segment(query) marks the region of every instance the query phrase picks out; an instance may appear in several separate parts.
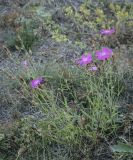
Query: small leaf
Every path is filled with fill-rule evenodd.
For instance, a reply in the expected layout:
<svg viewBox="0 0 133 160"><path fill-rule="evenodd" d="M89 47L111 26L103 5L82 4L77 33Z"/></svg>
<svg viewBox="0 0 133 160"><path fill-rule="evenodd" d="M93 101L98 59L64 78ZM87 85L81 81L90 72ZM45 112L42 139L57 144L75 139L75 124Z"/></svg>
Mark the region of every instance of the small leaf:
<svg viewBox="0 0 133 160"><path fill-rule="evenodd" d="M0 133L0 141L4 139L4 134Z"/></svg>
<svg viewBox="0 0 133 160"><path fill-rule="evenodd" d="M118 143L118 145L115 145L111 146L111 147L114 153L115 152L120 152L133 153L133 146L129 145L130 144Z"/></svg>

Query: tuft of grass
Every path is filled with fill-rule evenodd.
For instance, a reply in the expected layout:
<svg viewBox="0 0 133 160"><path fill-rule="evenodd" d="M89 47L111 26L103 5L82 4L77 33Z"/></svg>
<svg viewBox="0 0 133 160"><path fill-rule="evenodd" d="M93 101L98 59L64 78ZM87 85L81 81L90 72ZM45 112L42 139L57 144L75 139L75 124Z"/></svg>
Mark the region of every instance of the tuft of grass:
<svg viewBox="0 0 133 160"><path fill-rule="evenodd" d="M81 159L82 156L89 160L91 156L91 152L99 141L99 137L105 139L115 134L119 127L120 123L118 106L120 95L121 97L126 88L123 79L125 75L118 73L117 68L111 58L111 61L100 62L96 62L99 71L93 72L89 71L89 66L83 67L68 63L55 63L50 62L46 64L32 62L31 57L28 60L28 67L26 68L19 63L16 65L18 70L9 69L4 76L7 75L11 88L16 96L11 102L15 104L14 99L19 103L16 104L26 106L30 105L38 109L40 114L36 119L34 116L25 117L15 121L11 131L3 137L3 133L1 130L0 151L9 153L5 158L26 160L35 159L67 159ZM57 19L53 17L54 12L48 12L38 6L34 6L33 13L28 21L24 16L24 21L18 31L18 38L20 47L29 51L38 38L34 32L40 25L45 34L47 31L49 36L58 42L67 41L75 36L75 41L74 45L84 49L87 45L86 42L80 42L84 38L88 40L88 33L92 30L98 33L97 29L115 26L117 30L128 18L132 18L132 13L130 5L126 8L121 5L111 4L107 7L110 9L108 14L101 3L99 7L90 5L89 1L84 2L76 9L70 5L63 7L63 10ZM30 85L31 80L40 76L44 77L44 82L34 89ZM103 36L96 35L98 45L102 46L98 39L103 40ZM109 44L110 36L107 41L106 37L104 44ZM113 14L113 21L109 16ZM36 20L38 24L37 25L32 21ZM94 41L93 42L94 49L96 45ZM66 24L70 19L70 22L67 26ZM68 32L65 35L62 31ZM113 35L111 40L114 40ZM130 8L129 12L126 10ZM64 20L62 25L62 20Z"/></svg>
<svg viewBox="0 0 133 160"><path fill-rule="evenodd" d="M44 152L46 146L49 147L52 145L56 145L63 146L67 148L79 148L83 146L82 142L84 138L90 140L91 144L96 143L99 137L107 137L111 135L115 134L118 128L118 109L117 104L119 97L123 91L124 87L121 82L123 77L118 74L113 65L108 61L104 63L98 63L99 69L96 73L89 71L89 69L85 67L81 67L73 64L65 63L67 64L50 63L46 65L42 64L37 65L30 61L27 69L25 70L21 65L19 72L13 73L14 77L15 90L25 99L30 102L30 105L37 107L41 112L41 117L36 120L32 118L20 121L17 123L18 127L15 127L14 131L15 136L17 133L21 138L15 143L19 144L23 144L27 151L29 155L34 154L33 150L37 150L38 154ZM36 88L31 88L30 83L31 80L39 76L43 76L45 81ZM19 132L18 129L16 129L20 126ZM22 147L19 145L18 149ZM42 148L42 142L44 145ZM49 154L53 154L52 152Z"/></svg>

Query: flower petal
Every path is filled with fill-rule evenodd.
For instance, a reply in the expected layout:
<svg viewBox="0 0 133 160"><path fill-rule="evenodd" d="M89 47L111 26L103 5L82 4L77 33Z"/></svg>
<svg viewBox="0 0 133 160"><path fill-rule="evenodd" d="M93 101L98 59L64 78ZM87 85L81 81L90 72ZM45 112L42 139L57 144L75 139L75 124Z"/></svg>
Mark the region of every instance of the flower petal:
<svg viewBox="0 0 133 160"><path fill-rule="evenodd" d="M109 53L107 54L112 54L113 51L109 48L107 47L102 47L102 52Z"/></svg>
<svg viewBox="0 0 133 160"><path fill-rule="evenodd" d="M31 80L30 84L32 88L34 88L38 86L43 80L43 78L42 77L38 77L38 78Z"/></svg>
<svg viewBox="0 0 133 160"><path fill-rule="evenodd" d="M76 62L81 65L85 65L89 64L92 60L92 56L89 52L87 55L83 54L79 60Z"/></svg>
<svg viewBox="0 0 133 160"><path fill-rule="evenodd" d="M96 66L92 66L88 69L91 71L97 71L98 69L98 67Z"/></svg>
<svg viewBox="0 0 133 160"><path fill-rule="evenodd" d="M97 50L96 53L97 60L103 60L108 59L110 55L111 55L113 51L107 47L102 47L102 49L101 50Z"/></svg>
<svg viewBox="0 0 133 160"><path fill-rule="evenodd" d="M111 28L113 29L101 29L100 32L101 34L106 35L110 35L114 33L115 33L115 28Z"/></svg>

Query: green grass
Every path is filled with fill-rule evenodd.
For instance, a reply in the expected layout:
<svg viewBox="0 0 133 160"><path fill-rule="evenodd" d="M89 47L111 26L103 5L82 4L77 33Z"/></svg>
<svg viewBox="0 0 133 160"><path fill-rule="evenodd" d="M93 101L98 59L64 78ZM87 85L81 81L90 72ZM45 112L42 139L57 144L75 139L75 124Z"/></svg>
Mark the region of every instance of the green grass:
<svg viewBox="0 0 133 160"><path fill-rule="evenodd" d="M99 69L96 73L91 71L86 67L82 67L72 64L66 63L65 65L61 63L50 63L46 65L42 64L35 64L30 62L28 69L26 71L21 65L19 72L9 73L14 77L12 84L15 92L16 89L18 94L25 98L28 103L40 109L44 117L35 121L34 118L23 119L17 122L17 126L14 128L16 140L18 146L24 145L24 146L29 154L33 154L35 157L33 150L37 150L37 151L42 153L45 147L50 145L50 144L62 146L69 148L78 148L82 147L83 138L91 140L91 144L98 142L98 137L107 137L111 135L114 135L119 127L118 124L119 119L118 116L118 108L117 103L121 94L124 90L123 76L118 74L116 70L114 69L114 65L110 65L110 61L106 61L103 66L103 63L98 63ZM30 80L35 78L38 76L43 76L45 79L43 84L36 88L31 88L30 84ZM36 128L32 128L33 125Z"/></svg>
<svg viewBox="0 0 133 160"><path fill-rule="evenodd" d="M3 160L59 160L77 160L83 158L88 160L92 158L92 153L98 145L100 146L101 139L106 142L111 139L118 138L118 131L123 125L120 118L121 113L119 105L120 100L127 90L125 82L125 72L118 72L116 60L113 56L108 60L103 62L99 61L95 61L95 62L99 69L95 72L89 71L89 65L85 67L76 65L72 62L59 63L50 61L45 64L32 62L32 55L28 52L41 35L36 35L44 29L47 38L54 39L57 43L62 42L74 42L75 47L79 47L83 49L87 47L88 39L90 31L96 32L92 38L93 49L101 48L101 46L117 46L118 37L121 33L119 29L123 26L128 28L132 27L132 23L126 23L128 19L132 18L132 5L127 4L126 7L122 5L118 5L114 3L106 4L109 13L107 13L101 2L98 7L90 5L89 1L84 2L76 9L71 5L67 5L55 13L50 11L44 10L39 6L33 6L27 11L33 10L33 15L28 20L27 17L21 17L24 21L17 32L19 44L14 44L16 41L10 44L18 45L18 50L25 50L27 54L25 56L28 62L28 67L24 68L21 64L20 59L12 57L11 61L15 64L18 70L12 70L12 68L2 69L5 86L13 93L12 105L17 106L15 105L26 107L30 105L36 108L41 112L40 117L36 118L33 116L22 117L13 121L11 127L5 126L5 130L1 129L0 134L0 158ZM113 37L103 37L98 34L99 28L113 27L114 24L118 32ZM36 88L33 88L29 85L31 80L42 75L45 81ZM122 160L130 155L121 154L117 156L117 153L114 157ZM64 19L64 26L62 27L60 19ZM111 21L110 14L114 14ZM11 94L7 95L11 98Z"/></svg>

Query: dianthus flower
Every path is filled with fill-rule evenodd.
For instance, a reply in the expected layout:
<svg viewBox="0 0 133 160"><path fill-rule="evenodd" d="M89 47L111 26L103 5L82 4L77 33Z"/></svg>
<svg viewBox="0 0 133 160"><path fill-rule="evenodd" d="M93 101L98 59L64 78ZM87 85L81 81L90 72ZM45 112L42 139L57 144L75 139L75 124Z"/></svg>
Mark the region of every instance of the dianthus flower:
<svg viewBox="0 0 133 160"><path fill-rule="evenodd" d="M89 52L88 54L83 54L79 60L76 62L81 65L85 65L89 64L92 60L92 56Z"/></svg>
<svg viewBox="0 0 133 160"><path fill-rule="evenodd" d="M101 50L97 50L96 53L97 60L104 60L109 58L113 51L107 47L103 47Z"/></svg>
<svg viewBox="0 0 133 160"><path fill-rule="evenodd" d="M111 29L101 29L100 32L102 35L110 35L114 33L115 33L115 29L113 28Z"/></svg>
<svg viewBox="0 0 133 160"><path fill-rule="evenodd" d="M92 71L97 71L98 69L98 67L94 65L90 67L89 70Z"/></svg>
<svg viewBox="0 0 133 160"><path fill-rule="evenodd" d="M40 84L42 84L40 83L44 80L43 79L42 77L38 77L38 78L31 80L30 84L32 88L34 88L38 86Z"/></svg>

